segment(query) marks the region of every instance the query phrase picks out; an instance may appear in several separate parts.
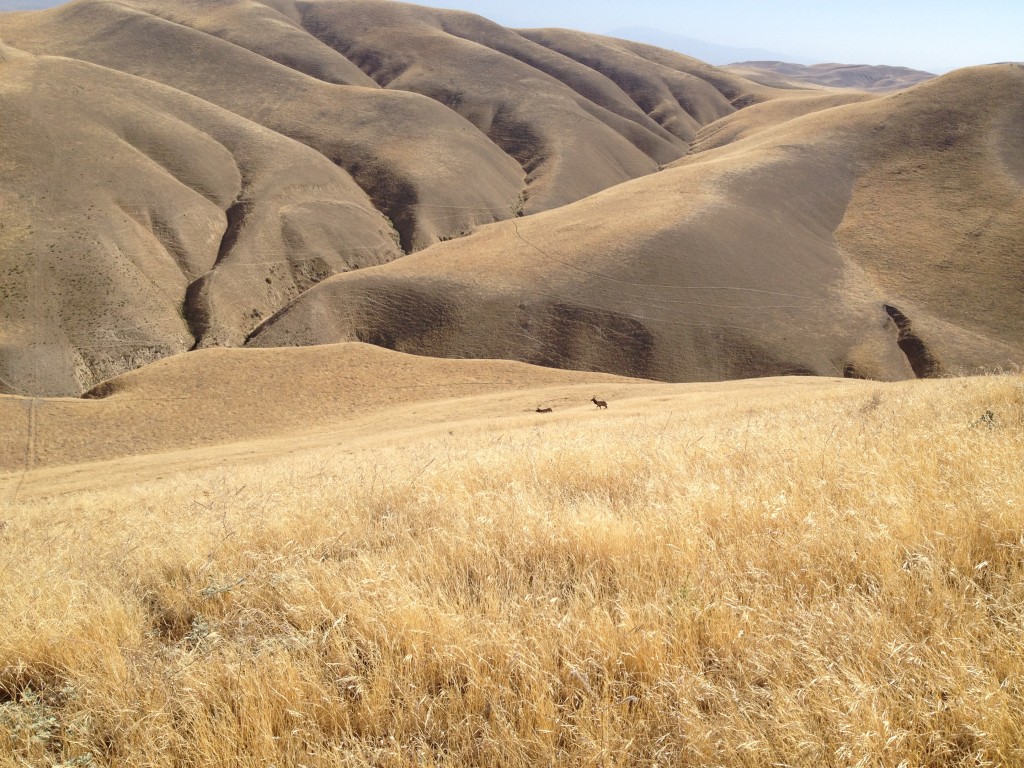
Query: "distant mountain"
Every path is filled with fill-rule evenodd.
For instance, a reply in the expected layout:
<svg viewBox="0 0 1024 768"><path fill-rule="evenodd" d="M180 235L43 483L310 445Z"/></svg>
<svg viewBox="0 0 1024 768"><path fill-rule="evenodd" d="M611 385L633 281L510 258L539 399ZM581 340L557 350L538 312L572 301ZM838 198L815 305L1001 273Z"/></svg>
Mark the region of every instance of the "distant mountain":
<svg viewBox="0 0 1024 768"><path fill-rule="evenodd" d="M607 34L611 36L645 43L679 52L714 65L724 65L740 61L767 60L781 60L806 64L816 64L815 60L786 53L721 45L702 40L669 33L653 28L637 27L615 29Z"/></svg>
<svg viewBox="0 0 1024 768"><path fill-rule="evenodd" d="M830 63L808 66L778 61L748 61L728 66L731 71L767 85L775 87L789 83L823 85L823 86L874 91L890 91L902 89L936 77L933 73L903 67L889 66L851 65Z"/></svg>

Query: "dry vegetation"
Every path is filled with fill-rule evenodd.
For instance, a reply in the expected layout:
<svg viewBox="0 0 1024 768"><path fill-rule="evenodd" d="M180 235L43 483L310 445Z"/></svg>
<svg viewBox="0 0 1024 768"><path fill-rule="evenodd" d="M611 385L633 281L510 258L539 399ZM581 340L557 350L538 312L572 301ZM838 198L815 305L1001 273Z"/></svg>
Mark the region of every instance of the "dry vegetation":
<svg viewBox="0 0 1024 768"><path fill-rule="evenodd" d="M1024 760L1024 386L1019 376L918 383L846 385L812 401L796 392L768 410L734 397L699 412L676 410L671 397L569 420L535 419L515 429L453 435L362 454L321 452L236 471L218 471L122 489L9 504L0 514L0 765L236 766L419 765L1020 765Z"/></svg>
<svg viewBox="0 0 1024 768"><path fill-rule="evenodd" d="M0 768L12 766L820 766L1024 766L1024 382L1019 375L892 384L802 379L678 385L620 378L705 382L789 373L885 380L984 371L1024 360L1020 255L1024 246L1024 71L1011 64L963 70L889 97L768 86L653 47L560 30L513 31L468 14L365 0L308 3L289 0L81 0L42 14L0 14L0 484Z"/></svg>

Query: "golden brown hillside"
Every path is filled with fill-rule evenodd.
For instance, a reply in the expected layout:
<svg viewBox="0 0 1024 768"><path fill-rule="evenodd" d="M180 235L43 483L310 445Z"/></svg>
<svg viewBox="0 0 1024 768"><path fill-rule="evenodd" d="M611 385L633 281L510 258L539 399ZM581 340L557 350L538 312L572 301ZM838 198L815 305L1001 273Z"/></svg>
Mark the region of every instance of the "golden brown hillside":
<svg viewBox="0 0 1024 768"><path fill-rule="evenodd" d="M29 398L0 395L0 474L138 455L192 449L260 439L277 439L326 431L352 439L445 420L504 417L534 412L541 402L560 411L571 405L592 408L588 386L612 395L640 383L619 377L540 368L509 361L435 360L402 354L363 344L341 344L298 349L239 350L211 349L171 357L107 381L81 398ZM444 408L451 400L493 395L481 406Z"/></svg>
<svg viewBox="0 0 1024 768"><path fill-rule="evenodd" d="M153 79L194 94L312 146L353 173L384 210L397 222L408 247L420 247L480 222L483 211L507 219L509 211L487 207L503 185L481 171L503 174L505 183L521 181L507 167L510 155L530 174L525 211L541 210L580 198L608 186L649 172L686 152L685 139L705 123L734 110L729 100L761 98L771 90L703 65L703 73L684 82L673 68L649 66L640 79L648 89L674 87L675 95L693 102L686 130L671 130L676 116L649 113L603 73L474 15L397 3L345 0L318 3L230 1L213 4L193 0L108 2L79 0L45 13L10 14L0 22L0 37L29 52L74 57ZM493 140L490 154L473 142ZM461 115L484 135L469 133ZM408 92L428 95L430 100L408 99Z"/></svg>
<svg viewBox="0 0 1024 768"><path fill-rule="evenodd" d="M76 0L48 11L0 14L3 167L0 176L0 287L4 323L0 327L0 392L74 396L108 377L195 347L241 345L257 326L314 284L331 275L384 262L493 222L555 207L656 170L686 154L689 141L701 127L751 102L771 99L774 91L683 57L631 53L625 43L585 35L561 46L558 33L536 33L540 42L476 16L402 4L338 0L323 3ZM595 67L586 45L617 64L618 69ZM635 77L622 78L622 66L634 67Z"/></svg>
<svg viewBox="0 0 1024 768"><path fill-rule="evenodd" d="M1017 64L965 70L885 98L837 90L768 87L679 54L637 43L564 30L509 30L472 14L366 0L242 2L76 0L51 11L0 14L3 47L0 266L0 391L28 395L78 395L102 381L169 355L209 346L289 346L356 340L426 356L509 359L555 367L682 382L793 373L893 379L980 370L1020 363L1024 336L1020 315L1022 73Z"/></svg>
<svg viewBox="0 0 1024 768"><path fill-rule="evenodd" d="M511 30L469 14L376 0L75 0L51 11L0 14L0 768L546 766L1024 766L1024 379L1017 373L956 376L1024 363L1024 66L968 68L890 96L745 77L666 50L567 30Z"/></svg>
<svg viewBox="0 0 1024 768"><path fill-rule="evenodd" d="M1023 624L1024 390L1019 376L886 383L811 378L702 384L614 383L608 411L570 406L550 414L516 412L490 395L420 404L423 416L388 407L359 435L342 420L317 435L42 470L0 484L0 765L178 766L203 765L408 766L410 760L445 766L648 765L938 766L1019 765L1024 758ZM141 371L120 384L109 405L161 383ZM225 354L253 359L304 351L205 350L181 362ZM308 393L275 391L267 399L301 408ZM411 360L419 374L437 366L480 364ZM352 395L371 399L381 383L367 380Z"/></svg>
<svg viewBox="0 0 1024 768"><path fill-rule="evenodd" d="M729 129L744 113L712 125L694 153L660 173L627 183L555 211L484 228L467 238L437 246L389 265L333 278L316 286L258 329L249 343L262 346L360 340L426 355L512 358L534 363L676 381L794 373L891 379L1007 366L1024 360L1024 319L1021 314L1024 193L1021 176L1020 114L1024 106L1024 67L1005 65L959 71L898 95L845 103L849 96L801 98L787 108L749 107L762 115ZM719 146L714 138L718 126L739 140Z"/></svg>
<svg viewBox="0 0 1024 768"><path fill-rule="evenodd" d="M851 65L830 63L805 65L776 61L746 61L727 66L727 70L741 76L769 86L782 87L789 85L817 85L833 88L847 88L859 90L884 92L904 89L936 77L932 73L896 66Z"/></svg>
<svg viewBox="0 0 1024 768"><path fill-rule="evenodd" d="M6 391L47 395L76 394L117 373L198 346L241 344L253 326L324 277L350 269L384 262L401 255L393 229L351 177L311 149L177 90L90 64L51 57L22 56L0 65L0 99L4 104L0 190L4 200L0 240L0 378Z"/></svg>
<svg viewBox="0 0 1024 768"><path fill-rule="evenodd" d="M77 0L47 12L0 15L0 35L8 44L35 54L69 57L101 65L177 88L311 147L349 172L399 228L405 249L420 247L469 226L507 216L523 186L523 172L517 163L471 125L435 101L400 91L386 91L351 66L324 81L275 60L294 48L294 35L304 33L291 21L270 7L238 1L214 5L184 1L159 3L160 15L146 11L144 3L112 3L99 0ZM230 29L252 30L272 48L273 59L181 22L181 17L192 19L198 12L197 24L213 13ZM317 49L332 62L342 58Z"/></svg>

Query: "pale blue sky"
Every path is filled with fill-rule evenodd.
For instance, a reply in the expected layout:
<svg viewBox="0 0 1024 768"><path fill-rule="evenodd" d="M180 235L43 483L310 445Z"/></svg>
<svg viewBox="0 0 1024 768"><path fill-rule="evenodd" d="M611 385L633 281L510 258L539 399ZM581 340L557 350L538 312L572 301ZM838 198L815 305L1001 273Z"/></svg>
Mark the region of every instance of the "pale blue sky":
<svg viewBox="0 0 1024 768"><path fill-rule="evenodd" d="M420 4L473 11L510 27L562 26L601 34L624 27L646 27L729 46L767 49L824 62L901 65L938 72L969 65L1024 60L1024 0L857 0L853 2L830 0L643 0L513 0L420 0Z"/></svg>
<svg viewBox="0 0 1024 768"><path fill-rule="evenodd" d="M420 4L474 11L506 26L525 27L559 26L604 34L622 28L645 27L726 46L763 49L818 62L901 65L936 72L984 63L1024 60L1024 0L711 0L587 0L419 0ZM0 0L0 10L60 4L58 0Z"/></svg>

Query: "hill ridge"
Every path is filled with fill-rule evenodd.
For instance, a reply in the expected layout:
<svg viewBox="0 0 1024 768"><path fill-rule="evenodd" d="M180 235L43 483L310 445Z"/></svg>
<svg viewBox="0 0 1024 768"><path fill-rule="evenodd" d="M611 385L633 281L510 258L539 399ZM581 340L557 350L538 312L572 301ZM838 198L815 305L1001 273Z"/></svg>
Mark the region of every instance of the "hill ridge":
<svg viewBox="0 0 1024 768"><path fill-rule="evenodd" d="M835 88L847 88L883 92L904 89L934 78L935 74L906 67L883 65L824 63L810 65L796 64L788 62L763 60L738 62L728 65L727 69L768 85L782 86L790 82L801 85L817 85Z"/></svg>
<svg viewBox="0 0 1024 768"><path fill-rule="evenodd" d="M366 0L207 2L196 0L77 0L53 11L0 15L0 38L11 59L33 65L0 86L6 165L0 168L0 377L3 391L76 396L106 379L171 354L202 347L364 341L426 355L504 358L674 380L794 373L900 378L915 375L898 342L909 338L885 307L894 307L944 371L1006 364L1020 358L1021 332L1014 307L1019 232L1011 226L1020 204L1020 89L1012 68L947 76L890 97L833 89L766 86L683 55L639 43L566 30L509 30L472 14ZM928 259L907 259L902 253L927 246ZM32 166L42 156L52 165L42 176Z"/></svg>
<svg viewBox="0 0 1024 768"><path fill-rule="evenodd" d="M657 176L635 180L542 216L489 227L470 237L368 272L336 278L317 287L258 329L249 343L267 345L361 339L427 355L513 356L526 361L682 381L712 370L712 377L798 372L902 379L918 372L1005 365L1020 359L1022 330L1012 288L997 301L980 293L946 321L953 295L964 295L958 282L941 282L941 273L922 268L913 282L892 283L892 260L881 275L872 245L851 236L871 232L864 210L874 187L861 180L870 166L885 170L917 152L937 181L922 188L922 195L937 184L957 196L949 165L976 162L975 146L989 147L989 127L969 142L941 135L948 121L935 119L935 135L922 133L920 116L946 100L946 113L988 127L988 113L1006 112L1015 100L995 105L982 94L1019 92L1019 80L1009 68L983 68L950 75L914 89L913 96L863 100L807 114L741 140L691 155ZM747 251L746 261L733 257L735 276L704 283L703 291L744 288L737 276L755 271L774 246L774 277L761 273L768 286L787 273L794 289L775 291L805 303L766 305L773 312L814 310L822 330L815 331L800 320L777 317L771 321L813 341L795 358L790 335L752 323L757 305L658 298L652 289L685 290L684 282L630 280L634 294L589 283L585 299L578 279L556 278L565 253L572 273L613 283L610 274L577 260L601 243L601 228L583 231L583 220L604 221L636 198L658 204L662 220L631 209L625 219L653 225L662 255L655 257L649 245L620 245L643 235L620 220L604 247L620 248L607 256L608 265L638 265L656 258L669 270L677 237L694 237L719 256ZM975 243L999 256L981 285L988 292L1013 257L1003 249L1021 235L1011 211L1022 203L1019 189L1006 189L995 208L1002 223ZM675 353L677 362L668 365L667 348L717 349L727 364L706 358L697 366ZM367 306L400 297L401 314L412 313L405 330L394 314L378 319ZM844 295L859 296L844 333L828 321ZM921 198L905 214L948 217L951 201L938 206ZM693 195L678 226L671 220L686 208L663 202L674 187ZM905 353L912 336L936 362L931 369ZM516 318L553 335L548 341L497 318ZM467 296L490 309L483 313L444 298ZM894 120L902 127L879 138L879 120ZM699 319L680 314L681 304L703 308ZM958 270L982 273L979 264L961 258ZM821 282L818 286L799 273L813 264ZM712 210L721 212L729 223L711 230ZM661 344L667 347L653 368L648 357ZM746 244L724 233L746 231L751 238ZM785 264L803 250L806 265ZM950 222L932 231L948 240ZM986 207L975 200L969 215L980 215ZM940 285L945 298L939 303L929 298ZM776 246L767 238L781 220ZM810 350L833 348L831 360ZM707 270L707 265L688 262L685 268ZM502 254L488 263L481 254ZM678 331L690 326L699 337ZM726 334L715 342L707 333ZM473 273L464 254L472 253ZM316 305L316 322L307 314ZM853 327L862 338L848 336Z"/></svg>

